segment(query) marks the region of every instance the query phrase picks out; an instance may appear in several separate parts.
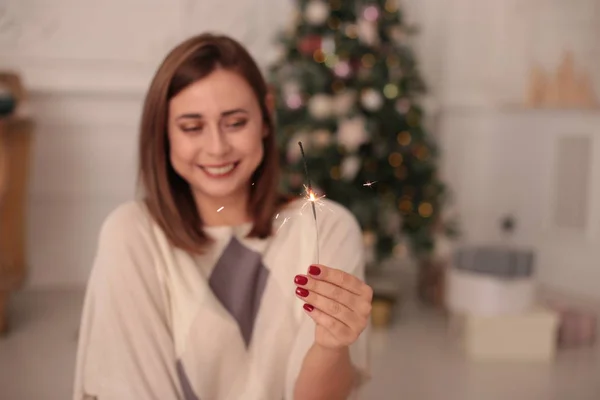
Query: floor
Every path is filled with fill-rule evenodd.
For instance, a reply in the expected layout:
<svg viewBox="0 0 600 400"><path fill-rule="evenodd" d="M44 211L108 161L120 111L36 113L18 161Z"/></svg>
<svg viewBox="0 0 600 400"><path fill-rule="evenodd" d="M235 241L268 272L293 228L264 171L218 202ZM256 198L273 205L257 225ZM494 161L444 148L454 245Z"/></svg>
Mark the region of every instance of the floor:
<svg viewBox="0 0 600 400"><path fill-rule="evenodd" d="M444 318L431 312L422 310L415 306L405 306L396 318L396 323L390 330L373 332L372 341L374 378L365 391L364 399L375 400L508 400L600 400L600 352L593 350L579 350L560 353L556 362L550 365L501 363L495 364L472 364L463 359L453 342L446 333ZM82 297L81 290L22 292L13 301L13 329L9 336L0 340L0 400L66 400L70 398L76 343L76 334Z"/></svg>

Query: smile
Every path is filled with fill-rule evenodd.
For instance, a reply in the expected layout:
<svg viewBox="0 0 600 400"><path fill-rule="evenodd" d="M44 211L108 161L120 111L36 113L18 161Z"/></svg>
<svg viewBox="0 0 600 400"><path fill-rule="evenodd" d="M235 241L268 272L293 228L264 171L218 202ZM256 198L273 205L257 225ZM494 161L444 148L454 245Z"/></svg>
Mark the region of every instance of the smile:
<svg viewBox="0 0 600 400"><path fill-rule="evenodd" d="M211 177L218 178L228 176L232 173L237 166L238 166L239 162L230 163L218 166L199 166L207 175Z"/></svg>

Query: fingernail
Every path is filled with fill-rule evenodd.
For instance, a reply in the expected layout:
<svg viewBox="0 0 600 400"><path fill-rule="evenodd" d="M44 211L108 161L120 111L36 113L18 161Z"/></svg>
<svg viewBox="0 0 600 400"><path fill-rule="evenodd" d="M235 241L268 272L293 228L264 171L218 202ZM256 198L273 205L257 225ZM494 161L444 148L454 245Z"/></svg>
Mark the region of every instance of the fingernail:
<svg viewBox="0 0 600 400"><path fill-rule="evenodd" d="M296 275L294 281L296 284L301 285L306 285L308 281L308 278L302 275Z"/></svg>
<svg viewBox="0 0 600 400"><path fill-rule="evenodd" d="M296 290L296 294L302 297L307 297L309 295L309 291L303 288L297 288Z"/></svg>
<svg viewBox="0 0 600 400"><path fill-rule="evenodd" d="M304 303L303 307L306 311L311 312L315 309L314 308L312 305Z"/></svg>
<svg viewBox="0 0 600 400"><path fill-rule="evenodd" d="M310 275L318 276L321 272L321 270L318 266L314 265L312 265L309 267L309 271L308 271Z"/></svg>

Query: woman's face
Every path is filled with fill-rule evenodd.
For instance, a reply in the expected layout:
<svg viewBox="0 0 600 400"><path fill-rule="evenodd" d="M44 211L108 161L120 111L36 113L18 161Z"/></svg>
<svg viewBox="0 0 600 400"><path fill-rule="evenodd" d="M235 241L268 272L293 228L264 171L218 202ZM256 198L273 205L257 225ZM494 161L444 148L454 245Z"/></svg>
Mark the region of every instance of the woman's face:
<svg viewBox="0 0 600 400"><path fill-rule="evenodd" d="M169 105L168 134L170 145L170 160L175 171L189 183L197 200L226 201L244 200L249 189L251 177L263 158L263 139L266 133L260 106L249 84L240 76L234 72L218 69L206 77L190 85L172 98Z"/></svg>

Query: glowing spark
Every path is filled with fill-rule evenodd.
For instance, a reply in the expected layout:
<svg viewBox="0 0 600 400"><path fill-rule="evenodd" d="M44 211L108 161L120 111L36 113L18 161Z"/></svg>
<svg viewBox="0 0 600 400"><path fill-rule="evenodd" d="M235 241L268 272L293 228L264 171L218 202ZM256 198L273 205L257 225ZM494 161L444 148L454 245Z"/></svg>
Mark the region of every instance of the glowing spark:
<svg viewBox="0 0 600 400"><path fill-rule="evenodd" d="M378 182L376 181L368 181L366 182L364 182L366 183L362 185L365 187L371 187L376 183Z"/></svg>
<svg viewBox="0 0 600 400"><path fill-rule="evenodd" d="M217 211L217 212L221 212L224 208L224 206L220 207Z"/></svg>
<svg viewBox="0 0 600 400"><path fill-rule="evenodd" d="M275 217L275 219L278 219L279 215L279 212Z"/></svg>
<svg viewBox="0 0 600 400"><path fill-rule="evenodd" d="M306 194L304 197L305 203L304 203L301 208L301 212L308 205L321 207L324 206L324 202L321 200L326 197L324 196L326 195L319 196L315 194L315 192L306 185L304 185L305 190Z"/></svg>
<svg viewBox="0 0 600 400"><path fill-rule="evenodd" d="M279 231L286 223L291 217L285 217L282 223L277 230L278 233Z"/></svg>

